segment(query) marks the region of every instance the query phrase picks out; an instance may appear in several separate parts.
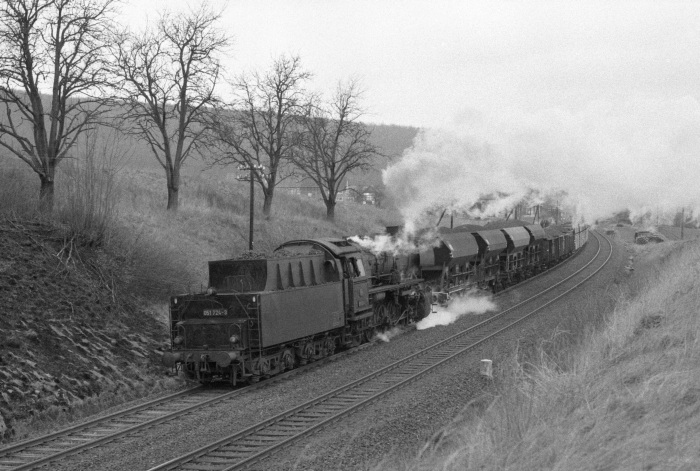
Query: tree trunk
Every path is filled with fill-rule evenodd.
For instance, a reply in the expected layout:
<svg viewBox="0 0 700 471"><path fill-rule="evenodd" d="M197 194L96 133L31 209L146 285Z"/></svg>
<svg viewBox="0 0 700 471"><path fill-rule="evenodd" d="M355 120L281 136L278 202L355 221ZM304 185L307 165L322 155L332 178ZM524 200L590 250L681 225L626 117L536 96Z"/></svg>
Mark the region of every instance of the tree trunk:
<svg viewBox="0 0 700 471"><path fill-rule="evenodd" d="M174 168L170 173L166 172L168 195L167 210L177 211L179 206L179 182L180 178L179 169Z"/></svg>
<svg viewBox="0 0 700 471"><path fill-rule="evenodd" d="M273 196L273 188L268 188L268 191L264 195L263 212L265 219L270 220L271 218L271 212Z"/></svg>
<svg viewBox="0 0 700 471"><path fill-rule="evenodd" d="M45 213L50 213L53 211L54 201L54 180L52 177L48 178L40 174L40 178L41 186L40 184L39 206L41 211Z"/></svg>
<svg viewBox="0 0 700 471"><path fill-rule="evenodd" d="M333 222L335 217L335 212L336 202L334 201L327 201L326 204L327 210L326 219L329 221Z"/></svg>

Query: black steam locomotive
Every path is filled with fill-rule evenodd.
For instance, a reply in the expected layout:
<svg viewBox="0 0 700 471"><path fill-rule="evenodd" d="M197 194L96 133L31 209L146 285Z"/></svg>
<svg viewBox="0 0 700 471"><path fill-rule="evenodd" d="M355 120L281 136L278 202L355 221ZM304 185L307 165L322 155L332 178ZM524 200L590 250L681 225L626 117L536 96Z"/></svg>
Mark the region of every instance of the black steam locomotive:
<svg viewBox="0 0 700 471"><path fill-rule="evenodd" d="M433 303L444 303L464 290L478 288L496 291L542 270L571 254L586 241L586 229L576 231L570 228L548 228L546 233L538 224L497 229L491 228L474 231L471 226L443 230L433 239L426 250L399 256L384 252L377 255L350 240L335 238L290 241L282 245L270 257L209 261L209 288L203 293L173 296L170 303L171 351L163 354L163 363L203 382L225 380L235 384L242 381L252 382L333 354L338 349L356 346L373 338L378 331L419 321L430 313Z"/></svg>

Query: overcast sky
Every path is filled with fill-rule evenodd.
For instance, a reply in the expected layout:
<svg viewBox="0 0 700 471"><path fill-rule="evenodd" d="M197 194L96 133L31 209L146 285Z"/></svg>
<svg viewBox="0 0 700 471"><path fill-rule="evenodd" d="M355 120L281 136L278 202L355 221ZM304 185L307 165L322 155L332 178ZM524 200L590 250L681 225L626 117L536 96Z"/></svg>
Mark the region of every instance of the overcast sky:
<svg viewBox="0 0 700 471"><path fill-rule="evenodd" d="M347 1L316 0L211 1L213 8L224 9L224 24L235 41L225 63L230 74L266 69L279 54L299 54L305 67L315 74L313 90L330 92L338 80L359 76L365 88L366 121L417 126L426 129L402 158L384 172L384 182L390 193L396 195L406 220L417 219L437 208L468 209L480 196L500 193L510 195L495 206L493 212L535 194L531 204L563 191L569 195L566 203L579 221L589 222L626 208L639 215L650 211L670 219L683 206L700 211L700 1L446 1L387 0ZM187 2L175 0L126 1L123 22L138 26L164 8L184 8Z"/></svg>
<svg viewBox="0 0 700 471"><path fill-rule="evenodd" d="M573 111L599 100L622 100L637 96L671 98L689 95L697 96L700 76L700 6L699 2L641 1L443 1L378 0L358 1L306 0L243 1L210 1L213 8L224 9L224 26L235 40L225 64L230 73L268 68L274 58L284 53L300 54L304 65L315 74L314 88L329 91L338 79L359 75L366 90L366 103L372 121L417 126L438 126L472 112L514 108L530 111L553 107ZM201 2L177 0L129 0L123 8L124 22L140 25L146 17L154 21L159 10L197 7Z"/></svg>

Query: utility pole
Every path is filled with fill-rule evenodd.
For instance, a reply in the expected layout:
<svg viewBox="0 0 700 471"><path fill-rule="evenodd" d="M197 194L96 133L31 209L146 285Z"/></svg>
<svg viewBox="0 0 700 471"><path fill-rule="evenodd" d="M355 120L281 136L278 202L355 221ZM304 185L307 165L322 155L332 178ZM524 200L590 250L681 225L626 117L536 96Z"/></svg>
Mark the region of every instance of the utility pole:
<svg viewBox="0 0 700 471"><path fill-rule="evenodd" d="M685 239L684 238L684 234L685 216L685 209L683 206L682 210L682 214L680 224L681 222L681 240Z"/></svg>
<svg viewBox="0 0 700 471"><path fill-rule="evenodd" d="M253 242L254 236L254 189L255 175L256 171L261 172L265 171L265 167L261 165L239 165L238 169L241 171L249 171L249 176L241 175L237 178L240 181L250 180L250 198L249 221L249 250L252 251L254 246Z"/></svg>

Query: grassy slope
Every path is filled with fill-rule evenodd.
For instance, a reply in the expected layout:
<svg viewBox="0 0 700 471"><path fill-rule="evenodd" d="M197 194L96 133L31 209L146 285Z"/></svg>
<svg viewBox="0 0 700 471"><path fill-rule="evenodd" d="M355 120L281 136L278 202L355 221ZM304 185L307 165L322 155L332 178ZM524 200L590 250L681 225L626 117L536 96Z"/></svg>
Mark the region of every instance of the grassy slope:
<svg viewBox="0 0 700 471"><path fill-rule="evenodd" d="M207 261L233 257L248 249L249 225L249 188L247 183L238 181L230 175L195 172L185 177L180 192L181 205L177 214L168 214L163 209L166 203L164 178L159 172L142 170L137 172L126 170L122 176L123 195L119 208L120 220L126 232L122 237L126 240L145 238L151 248L145 256L158 260L157 252L167 253L171 263L178 267L181 276L168 280L163 287L166 291L196 289L207 281ZM319 201L287 194L279 191L273 203L273 218L266 221L261 211L262 194L256 194L254 245L254 251L271 251L285 241L302 238L364 234L380 231L392 215L388 210L353 204L336 206L336 220L332 223L325 220L325 206Z"/></svg>
<svg viewBox="0 0 700 471"><path fill-rule="evenodd" d="M697 469L700 459L700 321L698 314L700 299L700 244L693 241L684 244L674 243L630 247L636 254L636 270L631 278L629 296L619 302L602 331L590 335L569 366L542 364L526 375L521 370L502 395L489 406L483 415L470 419L460 418L462 425L448 427L445 442L451 443L438 454L425 453L418 460L400 464L400 469L490 469L523 470L557 469L561 470L618 469Z"/></svg>

